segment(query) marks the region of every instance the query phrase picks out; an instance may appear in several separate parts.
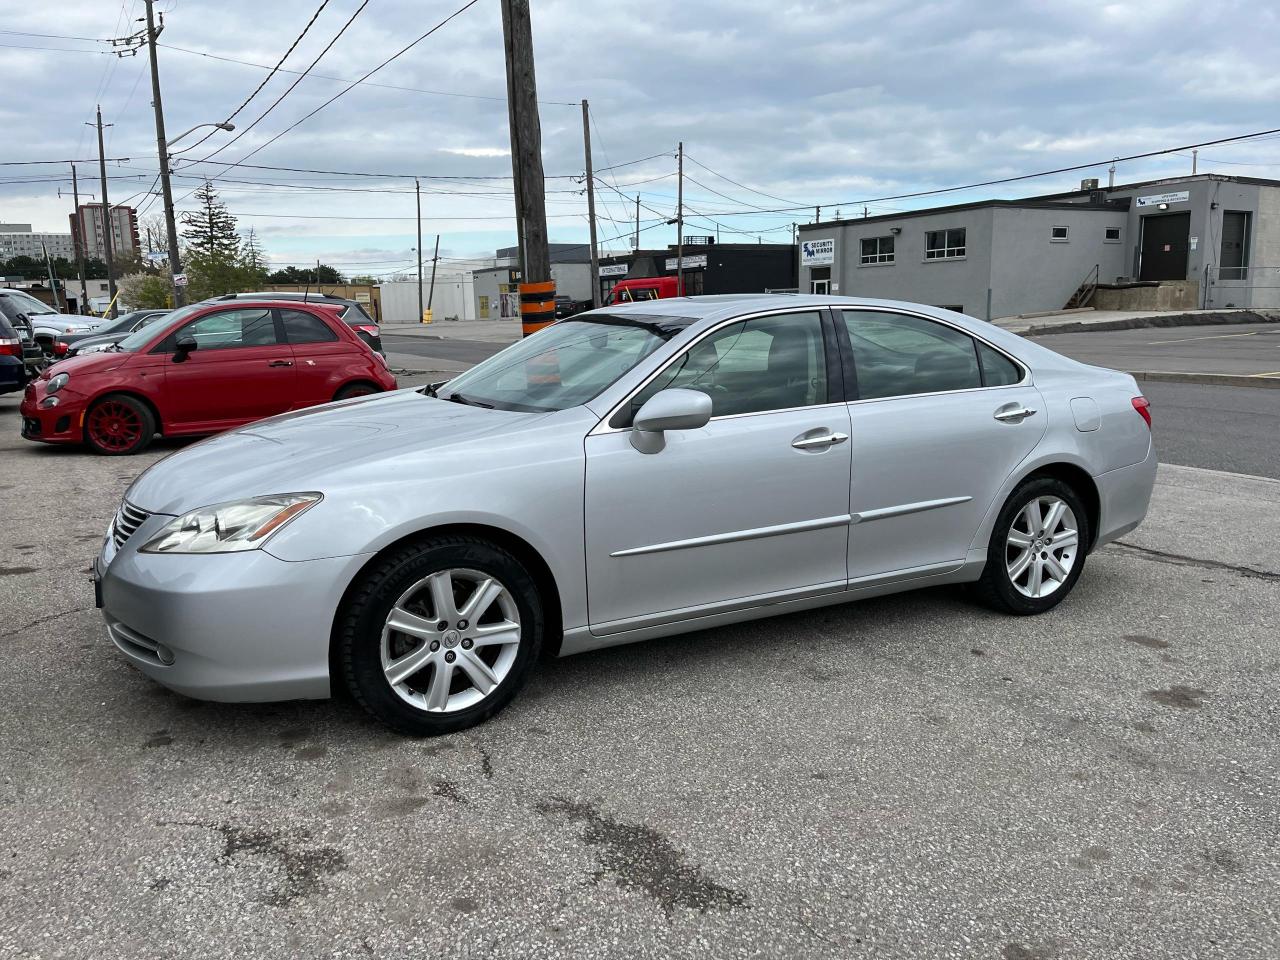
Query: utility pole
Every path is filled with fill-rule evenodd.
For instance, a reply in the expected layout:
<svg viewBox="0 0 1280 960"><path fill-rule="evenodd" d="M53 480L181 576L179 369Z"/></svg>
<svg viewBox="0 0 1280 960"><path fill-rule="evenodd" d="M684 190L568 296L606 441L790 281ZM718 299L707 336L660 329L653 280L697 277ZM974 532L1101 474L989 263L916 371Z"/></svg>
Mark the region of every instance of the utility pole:
<svg viewBox="0 0 1280 960"><path fill-rule="evenodd" d="M594 181L591 147L589 105L587 99L582 99L582 105L586 177L590 242L591 308L596 306L600 291L599 260L595 212Z"/></svg>
<svg viewBox="0 0 1280 960"><path fill-rule="evenodd" d="M1198 155L1198 149L1193 149L1192 154L1192 174L1194 177L1197 173Z"/></svg>
<svg viewBox="0 0 1280 960"><path fill-rule="evenodd" d="M1114 159L1109 169L1108 188L1114 187L1116 168L1116 164Z"/></svg>
<svg viewBox="0 0 1280 960"><path fill-rule="evenodd" d="M544 179L529 0L501 0L508 87L508 102L512 141L512 166L522 251L520 292L523 332L528 336L554 320L555 283L552 279L546 220Z"/></svg>
<svg viewBox="0 0 1280 960"><path fill-rule="evenodd" d="M57 286L51 261L47 247L42 238L41 243L42 251L46 264L52 299L53 299L53 308L59 312L63 312L59 299Z"/></svg>
<svg viewBox="0 0 1280 960"><path fill-rule="evenodd" d="M163 27L163 19L159 29L156 28L154 13L154 0L145 0L146 7L147 39L149 53L159 166L172 288L174 308L184 306L186 299L186 288L177 282L182 270L176 227L174 206L170 179L169 156L166 137L160 83L158 73L157 38Z"/></svg>
<svg viewBox="0 0 1280 960"><path fill-rule="evenodd" d="M98 144L103 222L103 239L104 259L108 275L108 293L110 300L110 315L113 319L119 315L116 301L116 285L114 276L111 209L108 196L108 184L105 163L105 152L100 104L96 114L96 123Z"/></svg>
<svg viewBox="0 0 1280 960"><path fill-rule="evenodd" d="M76 231L73 237L80 287L80 294L79 313L84 314L88 303L87 287L84 250L84 221L80 211L77 173L73 162L71 166L73 189L73 200L76 212Z"/></svg>
<svg viewBox="0 0 1280 960"><path fill-rule="evenodd" d="M440 241L440 235L436 234L435 247L432 260L432 269L430 286L428 296L427 307L429 310L432 306L437 267L439 256L438 256Z"/></svg>
<svg viewBox="0 0 1280 960"><path fill-rule="evenodd" d="M425 321L425 316L423 300L423 265L420 181L415 177L415 186L417 221L417 283L418 319L420 323Z"/></svg>
<svg viewBox="0 0 1280 960"><path fill-rule="evenodd" d="M635 202L635 224L634 249L639 251L640 233L640 196L637 194Z"/></svg>
<svg viewBox="0 0 1280 960"><path fill-rule="evenodd" d="M821 206L817 206L815 209L815 223L820 223L821 211Z"/></svg>
<svg viewBox="0 0 1280 960"><path fill-rule="evenodd" d="M677 246L677 296L684 296L683 271L683 144L681 140L678 146L678 193L677 226L678 237Z"/></svg>

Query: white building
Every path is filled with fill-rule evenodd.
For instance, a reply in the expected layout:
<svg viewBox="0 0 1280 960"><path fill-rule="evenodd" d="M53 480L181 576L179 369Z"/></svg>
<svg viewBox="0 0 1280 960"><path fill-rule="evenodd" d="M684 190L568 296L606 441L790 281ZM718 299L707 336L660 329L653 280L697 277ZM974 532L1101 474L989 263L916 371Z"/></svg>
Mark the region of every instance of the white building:
<svg viewBox="0 0 1280 960"><path fill-rule="evenodd" d="M68 233L33 232L30 224L0 224L0 261L20 256L25 256L40 260L44 258L44 252L47 248L49 257L54 259L61 257L71 261L75 261L75 253L72 235Z"/></svg>

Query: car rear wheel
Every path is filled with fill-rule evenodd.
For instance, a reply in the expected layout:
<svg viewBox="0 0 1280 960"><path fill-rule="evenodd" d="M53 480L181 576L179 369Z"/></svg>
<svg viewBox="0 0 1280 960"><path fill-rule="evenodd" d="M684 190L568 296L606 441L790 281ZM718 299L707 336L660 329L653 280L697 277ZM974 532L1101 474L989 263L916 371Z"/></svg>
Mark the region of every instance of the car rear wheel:
<svg viewBox="0 0 1280 960"><path fill-rule="evenodd" d="M526 681L541 647L544 619L534 579L517 559L494 544L476 538L446 535L400 548L375 564L357 585L338 620L338 661L348 688L365 709L392 729L409 736L432 736L458 731L483 722L509 703Z"/></svg>
<svg viewBox="0 0 1280 960"><path fill-rule="evenodd" d="M95 452L106 455L127 455L140 452L149 445L156 431L155 418L146 404L130 396L119 394L104 397L95 403L86 414L84 425L85 443Z"/></svg>
<svg viewBox="0 0 1280 960"><path fill-rule="evenodd" d="M347 385L338 390L334 396L334 401L340 401L358 397L371 395L380 391L375 385L361 382Z"/></svg>
<svg viewBox="0 0 1280 960"><path fill-rule="evenodd" d="M984 602L996 609L1017 615L1031 615L1045 612L1058 604L1070 593L1081 573L1090 539L1089 516L1080 498L1070 486L1051 477L1025 481L1011 495L999 515L990 540L986 565L976 591Z"/></svg>

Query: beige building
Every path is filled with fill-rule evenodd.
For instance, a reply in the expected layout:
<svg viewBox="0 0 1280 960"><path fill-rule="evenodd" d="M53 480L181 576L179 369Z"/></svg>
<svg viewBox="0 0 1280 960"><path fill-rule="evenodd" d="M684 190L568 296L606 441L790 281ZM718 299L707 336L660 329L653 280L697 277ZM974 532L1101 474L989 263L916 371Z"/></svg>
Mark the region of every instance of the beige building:
<svg viewBox="0 0 1280 960"><path fill-rule="evenodd" d="M70 215L73 243L82 239L85 258L92 259L105 259L103 206L99 203L80 204L76 212ZM114 254L137 252L140 247L136 209L121 205L111 205L112 250Z"/></svg>

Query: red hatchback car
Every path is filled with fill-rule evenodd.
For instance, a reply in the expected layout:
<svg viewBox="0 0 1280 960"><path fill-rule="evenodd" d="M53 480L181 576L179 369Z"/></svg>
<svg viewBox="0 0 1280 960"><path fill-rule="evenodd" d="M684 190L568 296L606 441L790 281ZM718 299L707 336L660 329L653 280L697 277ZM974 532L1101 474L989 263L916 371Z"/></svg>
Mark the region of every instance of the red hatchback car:
<svg viewBox="0 0 1280 960"><path fill-rule="evenodd" d="M166 318L136 332L107 351L66 359L48 368L26 388L21 408L23 437L49 443L85 444L100 454L119 455L140 452L158 432L165 436L211 434L296 409L397 388L384 359L373 352L339 316L343 305L289 301L207 301L179 309Z"/></svg>

